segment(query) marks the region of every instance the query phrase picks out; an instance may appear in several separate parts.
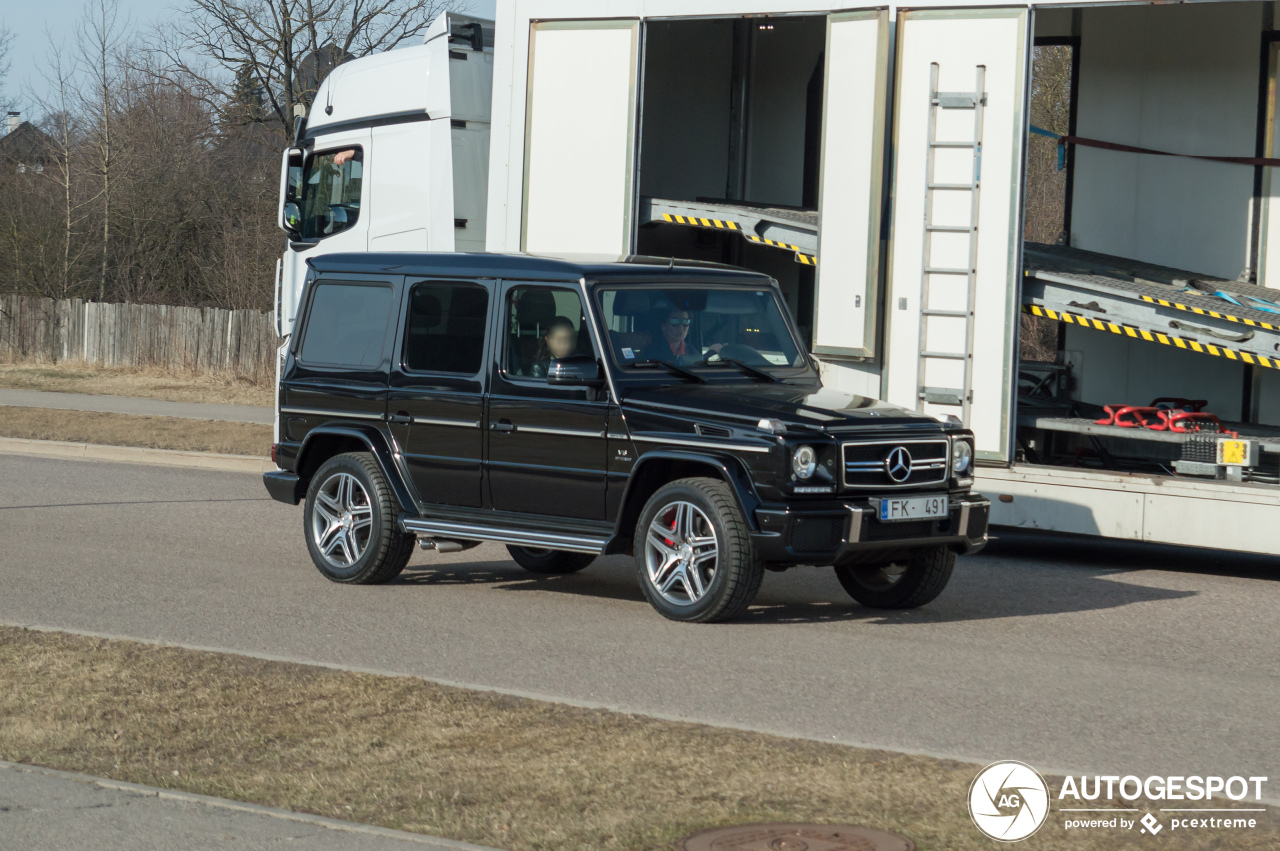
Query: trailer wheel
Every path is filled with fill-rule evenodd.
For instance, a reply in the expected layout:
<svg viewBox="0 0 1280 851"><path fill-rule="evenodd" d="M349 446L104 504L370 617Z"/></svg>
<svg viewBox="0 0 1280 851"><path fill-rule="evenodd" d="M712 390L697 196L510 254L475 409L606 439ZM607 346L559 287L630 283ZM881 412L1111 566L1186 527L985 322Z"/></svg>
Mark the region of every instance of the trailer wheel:
<svg viewBox="0 0 1280 851"><path fill-rule="evenodd" d="M508 545L507 549L514 560L524 569L537 574L567 574L579 571L590 565L597 558L592 554Z"/></svg>
<svg viewBox="0 0 1280 851"><path fill-rule="evenodd" d="M323 575L334 582L349 584L378 584L388 582L402 572L412 553L415 537L396 528L396 510L394 496L380 467L369 453L346 453L329 458L315 474L308 489L304 512L304 533L311 559Z"/></svg>
<svg viewBox="0 0 1280 851"><path fill-rule="evenodd" d="M691 622L712 622L732 619L746 610L759 590L765 569L750 538L747 523L729 486L716 478L690 478L671 482L654 493L640 514L634 536L637 575L644 594L654 608L668 619Z"/></svg>
<svg viewBox="0 0 1280 851"><path fill-rule="evenodd" d="M934 600L947 585L956 562L956 553L945 545L908 550L900 557L887 563L869 564L850 563L836 565L835 572L838 580L847 593L856 601L869 607L889 609L902 609L919 607Z"/></svg>

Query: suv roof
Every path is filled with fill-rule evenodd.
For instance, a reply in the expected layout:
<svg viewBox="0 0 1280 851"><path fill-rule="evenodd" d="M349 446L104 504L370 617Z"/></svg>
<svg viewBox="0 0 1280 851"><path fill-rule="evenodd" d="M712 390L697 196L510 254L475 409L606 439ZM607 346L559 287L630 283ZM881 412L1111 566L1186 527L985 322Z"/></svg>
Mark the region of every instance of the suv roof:
<svg viewBox="0 0 1280 851"><path fill-rule="evenodd" d="M506 278L514 277L575 282L583 278L595 281L607 280L676 278L687 280L693 272L700 281L757 286L772 282L768 276L736 267L715 263L634 255L621 257L598 255L539 256L522 254L429 252L326 253L306 261L312 268L321 272L373 273Z"/></svg>

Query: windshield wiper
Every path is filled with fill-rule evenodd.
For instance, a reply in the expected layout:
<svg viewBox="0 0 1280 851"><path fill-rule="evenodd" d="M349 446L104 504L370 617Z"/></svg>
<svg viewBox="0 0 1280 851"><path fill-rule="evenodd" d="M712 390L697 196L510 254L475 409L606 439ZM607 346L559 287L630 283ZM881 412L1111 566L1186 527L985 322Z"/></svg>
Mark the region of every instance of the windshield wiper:
<svg viewBox="0 0 1280 851"><path fill-rule="evenodd" d="M684 368L663 360L651 360L634 361L628 365L636 368L659 367L667 369L670 373L699 383L705 383L705 379L696 373Z"/></svg>
<svg viewBox="0 0 1280 851"><path fill-rule="evenodd" d="M770 382L776 382L780 379L770 373L752 366L740 360L729 358L720 357L715 362L703 360L696 363L695 366L715 366L721 363L731 365L737 367L746 374L756 377L762 378Z"/></svg>

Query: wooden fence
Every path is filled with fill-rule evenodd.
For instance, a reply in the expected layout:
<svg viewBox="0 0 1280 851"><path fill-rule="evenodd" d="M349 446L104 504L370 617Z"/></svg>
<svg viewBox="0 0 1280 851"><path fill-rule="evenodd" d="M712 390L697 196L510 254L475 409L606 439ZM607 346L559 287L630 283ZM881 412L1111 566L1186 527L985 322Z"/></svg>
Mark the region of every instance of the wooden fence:
<svg viewBox="0 0 1280 851"><path fill-rule="evenodd" d="M233 373L260 380L274 378L274 358L278 343L272 314L249 310L230 311L221 309L127 304L109 304L71 300L56 300L19 295L0 295L0 360L50 362L74 361L112 367L151 366L180 371Z"/></svg>

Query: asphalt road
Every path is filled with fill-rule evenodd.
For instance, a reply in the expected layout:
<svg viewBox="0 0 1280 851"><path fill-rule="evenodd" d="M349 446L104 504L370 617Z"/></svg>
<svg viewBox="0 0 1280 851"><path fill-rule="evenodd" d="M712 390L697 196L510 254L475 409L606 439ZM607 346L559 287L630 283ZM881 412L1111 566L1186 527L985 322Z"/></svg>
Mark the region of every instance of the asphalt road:
<svg viewBox="0 0 1280 851"><path fill-rule="evenodd" d="M0 388L0 406L29 407L138 415L266 424L273 424L275 411L272 407L237 405L216 403L176 402L146 398Z"/></svg>
<svg viewBox="0 0 1280 851"><path fill-rule="evenodd" d="M1045 771L1126 775L1264 775L1280 781L1280 656L1277 652L1280 567L1273 559L1182 549L1048 539L1011 538L960 562L951 585L935 603L914 612L888 613L861 608L846 597L829 570L806 568L767 576L756 604L742 622L705 627L664 621L642 600L629 558L606 558L578 575L543 578L524 573L494 544L453 556L419 553L399 581L383 587L343 587L326 582L311 565L302 542L301 509L271 502L254 475L0 455L0 622L80 630L395 672L629 711L970 760L1021 759Z"/></svg>
<svg viewBox="0 0 1280 851"><path fill-rule="evenodd" d="M0 763L0 831L6 851L269 851L282 848L303 848L309 851L486 851L485 847L229 801L31 767Z"/></svg>

